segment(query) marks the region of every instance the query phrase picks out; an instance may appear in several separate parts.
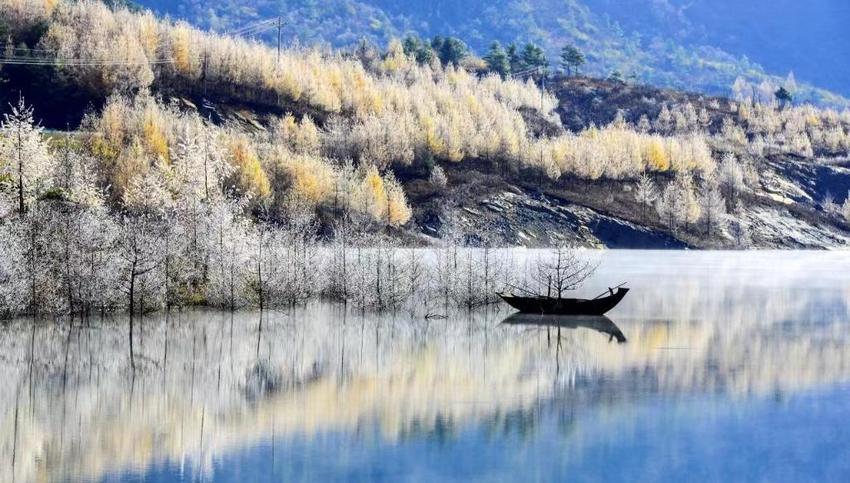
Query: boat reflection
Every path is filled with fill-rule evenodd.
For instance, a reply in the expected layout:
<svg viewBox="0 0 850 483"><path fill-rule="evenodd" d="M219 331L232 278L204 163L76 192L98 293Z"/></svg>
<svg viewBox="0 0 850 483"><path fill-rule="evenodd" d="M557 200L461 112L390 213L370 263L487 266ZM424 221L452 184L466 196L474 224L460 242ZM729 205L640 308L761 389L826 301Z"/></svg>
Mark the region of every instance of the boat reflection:
<svg viewBox="0 0 850 483"><path fill-rule="evenodd" d="M514 326L529 326L574 329L585 328L609 335L609 341L615 340L620 344L626 343L627 339L621 330L611 319L606 316L568 316L537 314L514 313L503 320L500 324Z"/></svg>
<svg viewBox="0 0 850 483"><path fill-rule="evenodd" d="M214 478L224 459L270 446L280 455L315 454L306 448L326 444L333 451L343 448L343 460L363 462L371 450L393 464L403 459L382 456L389 449L409 461L420 461L424 448L443 447L480 432L506 448L541 444L556 427L558 442L576 450L559 452L573 456L590 447L607 447L624 434L641 439L647 401L661 401L676 409L681 401L726 401L734 405L768 397L787 399L850 383L850 284L843 275L850 269L850 258L818 253L777 261L782 254L745 255L765 260L759 268L733 269L754 261L727 254L689 255L705 264L667 266L669 254L641 254L640 266L654 267L645 273L627 273L640 290L609 317L510 316L490 310L456 312L443 319L353 311L337 305L319 303L280 312L221 312L201 310L152 315L139 319L135 372L127 355L128 318L118 316L78 323L19 320L0 326L0 474L0 481L118 481L134 478L155 480L158 467L186 471L183 481ZM675 410L669 418L702 418L703 411ZM327 459L304 461L308 468L327 467ZM810 275L792 278L797 263ZM469 444L470 454L479 455L480 444ZM549 458L552 451L528 451ZM300 479L276 474L279 481ZM437 480L431 473L416 480ZM623 267L628 259L607 266Z"/></svg>

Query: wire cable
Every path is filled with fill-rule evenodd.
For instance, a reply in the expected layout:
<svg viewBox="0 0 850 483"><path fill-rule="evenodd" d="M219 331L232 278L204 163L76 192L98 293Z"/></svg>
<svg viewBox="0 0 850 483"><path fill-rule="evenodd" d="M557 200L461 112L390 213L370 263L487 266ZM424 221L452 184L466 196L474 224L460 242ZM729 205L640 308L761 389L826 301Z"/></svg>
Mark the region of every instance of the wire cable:
<svg viewBox="0 0 850 483"><path fill-rule="evenodd" d="M77 66L120 66L143 65L153 65L174 64L175 60L145 60L135 61L119 59L108 59L104 60L92 59L73 59L51 58L15 57L0 57L0 64L7 65L51 66L63 67L66 66L72 67Z"/></svg>
<svg viewBox="0 0 850 483"><path fill-rule="evenodd" d="M272 27L276 26L278 19L276 18L271 18L261 21L260 21L247 25L235 30L225 32L226 35L241 36L251 31L259 28Z"/></svg>

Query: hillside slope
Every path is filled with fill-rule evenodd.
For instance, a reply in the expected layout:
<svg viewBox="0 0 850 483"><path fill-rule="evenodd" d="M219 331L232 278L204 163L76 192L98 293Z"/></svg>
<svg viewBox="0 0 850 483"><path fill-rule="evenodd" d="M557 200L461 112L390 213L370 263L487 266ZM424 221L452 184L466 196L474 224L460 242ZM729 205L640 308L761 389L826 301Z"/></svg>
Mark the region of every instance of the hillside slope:
<svg viewBox="0 0 850 483"><path fill-rule="evenodd" d="M72 129L71 142L41 148L47 164L66 163L69 150L85 159L86 187L104 192L96 198L114 214L151 212L160 217L160 205L187 210L186 189L196 197L198 177L205 179L205 200L214 190L217 201L257 223L288 224L306 214L317 217L317 234L332 239L340 221L357 218L360 231L397 234L409 242L435 243L441 240L544 246L570 239L584 244L624 247L834 247L847 245L848 192L847 155L850 150L850 112L752 103L584 77L551 77L544 95L533 84L476 75L454 67L422 66L398 47L353 55L309 49L287 49L280 55L263 45L214 35L155 18L149 13L114 12L94 2L66 2L48 10L29 12L2 11L0 23L16 35L17 49L30 52L23 63L3 67L6 99L15 102L21 92L47 127ZM25 197L60 196L67 190L45 169L43 183ZM7 181L14 179L13 153L1 160ZM208 171L208 163L222 168L214 177Z"/></svg>
<svg viewBox="0 0 850 483"><path fill-rule="evenodd" d="M465 1L332 0L320 3L302 0L264 0L248 3L231 0L217 0L213 2L140 0L144 6L222 31L236 29L254 21L282 14L286 22L285 39L306 44L325 42L337 47L349 46L364 37L385 46L390 38L412 32L425 36L454 35L464 40L481 55L495 39L503 43L532 41L542 44L554 60L563 44L576 44L588 54L587 73L604 78L616 71L639 82L724 95L738 76L758 83L770 78L776 84L793 70L800 82L796 94L800 99L826 104L847 105L847 100L817 87L825 87L846 96L850 94L845 82L850 64L835 60L847 58L848 35L844 25L850 16L847 5L835 0L818 0L804 4L787 0L780 2L758 0L754 2L655 0L587 0Z"/></svg>
<svg viewBox="0 0 850 483"><path fill-rule="evenodd" d="M576 131L617 122L618 117L637 126L643 116L653 120L651 129L656 130L659 114L669 106L672 112L689 105L707 114L706 131L713 134L712 145L719 152L738 152L746 171L740 193L734 196L724 190L724 196L737 198L737 204L729 208L723 236L712 235L701 221L680 229L672 228L655 206L648 207L639 201L640 179L601 179L590 182L569 175L551 182L542 178L515 178L481 165L450 169L450 187L442 191L424 190L415 182L408 186L416 224L425 235L436 237L444 235L443 224L458 228L463 236L474 241L483 236L503 243L528 246L549 246L566 240L584 245L614 248L776 248L827 249L850 247L850 143L844 142L838 151L805 154L774 148L755 153L752 144L742 153L732 146L729 139L739 136L723 125L723 119L740 118L727 109L736 104L724 98L712 98L697 94L643 86L633 86L594 79L560 77L551 83L559 102L557 110L565 126ZM675 178L667 174L652 175L660 196L661 187L675 185ZM722 164L714 176L727 178L729 166ZM748 131L755 130L755 122L743 123Z"/></svg>

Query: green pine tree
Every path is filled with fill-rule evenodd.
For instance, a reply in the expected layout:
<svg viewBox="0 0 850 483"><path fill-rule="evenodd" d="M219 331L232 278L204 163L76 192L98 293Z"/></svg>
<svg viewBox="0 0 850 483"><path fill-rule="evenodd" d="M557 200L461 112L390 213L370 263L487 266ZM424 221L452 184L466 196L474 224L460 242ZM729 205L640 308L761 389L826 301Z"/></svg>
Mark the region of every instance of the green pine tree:
<svg viewBox="0 0 850 483"><path fill-rule="evenodd" d="M483 58L487 64L490 71L497 73L504 79L511 73L511 66L508 55L504 50L498 41L494 41L491 45L489 51Z"/></svg>
<svg viewBox="0 0 850 483"><path fill-rule="evenodd" d="M404 51L406 55L414 57L419 64L429 64L434 57L435 53L432 47L417 36L413 35L408 35L403 42Z"/></svg>
<svg viewBox="0 0 850 483"><path fill-rule="evenodd" d="M433 39L431 46L444 65L450 65L448 64L458 65L463 59L469 55L469 50L466 44L458 38L452 37L445 38L438 36Z"/></svg>
<svg viewBox="0 0 850 483"><path fill-rule="evenodd" d="M778 89L774 94L781 107L783 108L793 102L793 97L791 93L783 86Z"/></svg>
<svg viewBox="0 0 850 483"><path fill-rule="evenodd" d="M609 76L607 80L610 82L620 84L625 84L625 81L622 74L617 70L614 70Z"/></svg>
<svg viewBox="0 0 850 483"><path fill-rule="evenodd" d="M522 54L522 60L527 69L538 67L544 69L548 68L548 61L542 48L532 43L528 43L524 48Z"/></svg>
<svg viewBox="0 0 850 483"><path fill-rule="evenodd" d="M580 67L585 64L586 60L583 54L579 49L572 45L567 45L562 48L561 55L561 61L562 67L566 70L568 75L572 75L573 73L578 74Z"/></svg>
<svg viewBox="0 0 850 483"><path fill-rule="evenodd" d="M512 42L512 43L508 45L507 52L508 60L511 72L514 73L519 72L525 70L526 66L523 61L518 52L518 48L516 44Z"/></svg>

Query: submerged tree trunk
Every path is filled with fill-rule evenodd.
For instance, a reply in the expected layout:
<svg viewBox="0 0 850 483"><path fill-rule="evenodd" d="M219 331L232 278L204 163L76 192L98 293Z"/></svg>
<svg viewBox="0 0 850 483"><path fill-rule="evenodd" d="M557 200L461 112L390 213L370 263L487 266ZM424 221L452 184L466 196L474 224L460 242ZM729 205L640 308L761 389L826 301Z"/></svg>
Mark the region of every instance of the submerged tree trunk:
<svg viewBox="0 0 850 483"><path fill-rule="evenodd" d="M23 142L20 124L17 129L17 142L18 174L18 190L19 212L22 216L25 212L24 192L23 175L23 155L22 151Z"/></svg>
<svg viewBox="0 0 850 483"><path fill-rule="evenodd" d="M134 297L136 273L136 260L134 260L132 266L130 275L129 298L129 352L132 371L135 372L133 336L134 322L135 308Z"/></svg>
<svg viewBox="0 0 850 483"><path fill-rule="evenodd" d="M69 312L73 321L74 309L73 282L71 273L70 236L70 216L66 216L66 222L64 236L65 278L68 300Z"/></svg>
<svg viewBox="0 0 850 483"><path fill-rule="evenodd" d="M36 279L38 271L36 265L37 261L37 238L38 222L36 216L31 216L30 219L29 261L30 293L31 298L30 303L30 311L31 315L36 316L38 315L37 301L37 279Z"/></svg>

